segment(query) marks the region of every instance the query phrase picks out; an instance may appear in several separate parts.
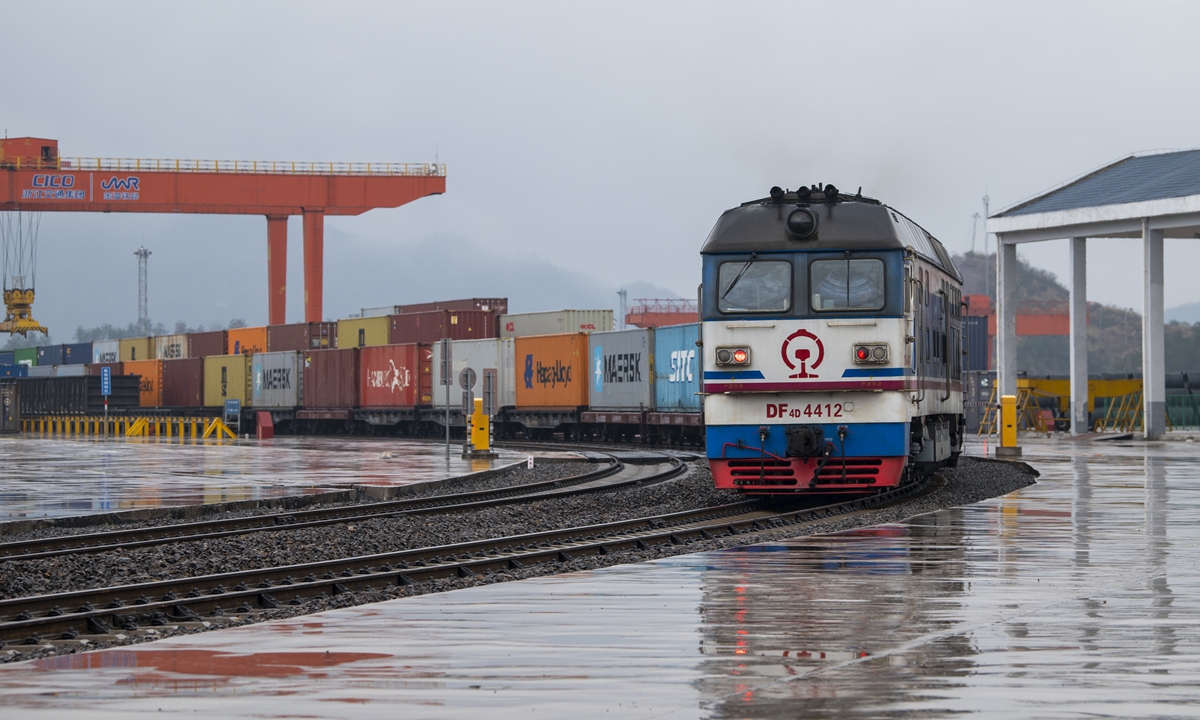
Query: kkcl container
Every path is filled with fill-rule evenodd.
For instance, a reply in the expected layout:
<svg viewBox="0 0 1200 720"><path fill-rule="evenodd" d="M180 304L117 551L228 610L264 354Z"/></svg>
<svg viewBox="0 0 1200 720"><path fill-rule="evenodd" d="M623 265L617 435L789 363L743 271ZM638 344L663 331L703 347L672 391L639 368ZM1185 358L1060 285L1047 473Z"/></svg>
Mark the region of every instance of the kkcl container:
<svg viewBox="0 0 1200 720"><path fill-rule="evenodd" d="M152 338L153 344L152 350L154 359L161 360L176 359L188 357L188 337L185 333L172 335L156 336Z"/></svg>
<svg viewBox="0 0 1200 720"><path fill-rule="evenodd" d="M592 332L611 331L613 327L613 314L611 310L563 310L559 311L501 315L499 321L499 337L517 337L582 332Z"/></svg>
<svg viewBox="0 0 1200 720"><path fill-rule="evenodd" d="M508 312L508 298L469 298L462 299L400 305L386 306L362 309L361 317L370 317L445 310L457 311L470 310L478 310L495 314L503 314Z"/></svg>
<svg viewBox="0 0 1200 720"><path fill-rule="evenodd" d="M490 339L454 341L451 345L452 380L450 398L450 406L458 408L461 404L463 390L458 381L463 370L470 367L475 373L475 380L472 390L475 398L483 398L484 378L485 373L495 373L496 409L516 406L514 352L515 339L509 338L505 339L494 338ZM432 381L433 405L437 407L446 407L445 389L441 384L442 350L441 342L433 344Z"/></svg>
<svg viewBox="0 0 1200 720"><path fill-rule="evenodd" d="M108 340L106 341L99 341L92 343L92 353L91 364L107 364L120 362L120 340Z"/></svg>
<svg viewBox="0 0 1200 720"><path fill-rule="evenodd" d="M592 409L615 410L653 410L655 401L653 360L654 344L654 331L650 329L633 329L619 331L592 333L588 335L589 355L588 380L591 386L588 395L588 404Z"/></svg>
<svg viewBox="0 0 1200 720"><path fill-rule="evenodd" d="M200 407L204 405L204 359L199 357L162 361L162 401L164 407Z"/></svg>
<svg viewBox="0 0 1200 720"><path fill-rule="evenodd" d="M337 348L349 348L384 345L389 344L390 328L390 318L386 316L380 317L356 318L339 320L337 324Z"/></svg>
<svg viewBox="0 0 1200 720"><path fill-rule="evenodd" d="M296 351L305 351L311 349L325 349L337 347L336 341L338 324L334 322L317 322L267 326L267 352Z"/></svg>
<svg viewBox="0 0 1200 720"><path fill-rule="evenodd" d="M162 384L162 361L158 360L125 361L123 365L126 376L139 376L139 406L144 407L163 407Z"/></svg>
<svg viewBox="0 0 1200 720"><path fill-rule="evenodd" d="M228 330L227 339L228 353L232 355L267 352L267 326L241 328Z"/></svg>
<svg viewBox="0 0 1200 720"><path fill-rule="evenodd" d="M222 407L227 400L238 399L244 407L249 404L249 371L250 359L245 355L230 355L204 357L204 378L203 383L204 405L208 407Z"/></svg>
<svg viewBox="0 0 1200 720"><path fill-rule="evenodd" d="M445 338L456 340L490 338L496 336L495 329L496 316L491 313L474 310L455 311L442 310L438 311L403 314L390 316L390 344L401 344L417 342L432 343Z"/></svg>
<svg viewBox="0 0 1200 720"><path fill-rule="evenodd" d="M516 403L518 408L575 408L588 405L587 358L588 345L586 333L521 337L516 339L514 347L516 367Z"/></svg>
<svg viewBox="0 0 1200 720"><path fill-rule="evenodd" d="M701 385L700 352L696 344L699 339L699 325L695 323L661 327L655 329L655 353L654 358L656 403L658 412L699 412L701 408L700 399Z"/></svg>
<svg viewBox="0 0 1200 720"><path fill-rule="evenodd" d="M19 364L29 366L37 366L37 347L30 348L22 348L14 350L14 364Z"/></svg>
<svg viewBox="0 0 1200 720"><path fill-rule="evenodd" d="M303 406L303 353L295 351L257 353L251 357L251 406L258 408L294 408Z"/></svg>
<svg viewBox="0 0 1200 720"><path fill-rule="evenodd" d="M62 365L82 365L92 363L93 349L93 342L80 343L64 344L62 347Z"/></svg>
<svg viewBox="0 0 1200 720"><path fill-rule="evenodd" d="M39 346L37 349L37 360L36 365L41 366L58 365L62 364L62 355L63 345L51 345L49 346Z"/></svg>
<svg viewBox="0 0 1200 720"><path fill-rule="evenodd" d="M303 404L304 408L345 409L358 407L360 350L356 347L343 349L313 350L304 353ZM342 329L339 324L339 338Z"/></svg>
<svg viewBox="0 0 1200 720"><path fill-rule="evenodd" d="M140 337L138 338L128 338L120 340L120 355L119 360L123 362L148 360L153 359L151 342L152 338L146 337Z"/></svg>
<svg viewBox="0 0 1200 720"><path fill-rule="evenodd" d="M229 353L227 346L227 333L223 330L192 333L188 334L188 348L187 357L194 358L201 358L213 355L224 355Z"/></svg>
<svg viewBox="0 0 1200 720"><path fill-rule="evenodd" d="M427 344L397 344L362 348L360 358L360 407L389 408L406 408L431 405L432 401L432 348Z"/></svg>

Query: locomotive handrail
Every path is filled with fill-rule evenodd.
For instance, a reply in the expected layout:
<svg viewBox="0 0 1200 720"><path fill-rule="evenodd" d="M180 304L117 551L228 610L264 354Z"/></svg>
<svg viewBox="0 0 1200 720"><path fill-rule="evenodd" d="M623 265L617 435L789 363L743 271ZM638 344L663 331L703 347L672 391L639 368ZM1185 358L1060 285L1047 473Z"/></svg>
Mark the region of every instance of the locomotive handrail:
<svg viewBox="0 0 1200 720"><path fill-rule="evenodd" d="M950 337L950 317L948 296L946 291L943 287L938 293L942 296L943 304L944 328L943 341L946 347L943 353L943 360L945 368L945 394L941 397L940 402L945 402L950 398L951 376L949 337Z"/></svg>

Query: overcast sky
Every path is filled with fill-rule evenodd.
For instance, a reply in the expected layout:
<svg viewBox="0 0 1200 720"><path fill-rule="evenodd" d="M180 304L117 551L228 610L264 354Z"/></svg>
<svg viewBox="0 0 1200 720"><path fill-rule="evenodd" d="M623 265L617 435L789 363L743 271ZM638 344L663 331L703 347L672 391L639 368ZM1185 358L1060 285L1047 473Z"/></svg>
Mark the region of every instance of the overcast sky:
<svg viewBox="0 0 1200 720"><path fill-rule="evenodd" d="M1198 3L1047 3L492 3L37 3L0 0L5 32L0 48L0 122L10 135L57 138L64 156L349 161L447 162L448 192L401 207L327 221L325 315L340 318L363 307L449 296L509 295L518 311L614 304L616 288L636 281L635 295L666 291L693 297L699 276L698 248L721 211L765 194L770 186L831 182L898 207L958 252L971 245L972 216L988 193L994 211L1135 151L1200 147L1200 51L1194 37L1200 18ZM42 219L35 313L63 341L79 326L136 319L136 262L132 251L142 244L151 249L150 316L164 322L266 321L265 220L260 217L45 214ZM1089 254L1090 299L1140 309L1140 242L1102 241ZM1167 306L1200 300L1200 241L1167 241ZM302 320L300 224L290 225L289 321ZM1065 277L1065 242L1020 247L1037 264Z"/></svg>

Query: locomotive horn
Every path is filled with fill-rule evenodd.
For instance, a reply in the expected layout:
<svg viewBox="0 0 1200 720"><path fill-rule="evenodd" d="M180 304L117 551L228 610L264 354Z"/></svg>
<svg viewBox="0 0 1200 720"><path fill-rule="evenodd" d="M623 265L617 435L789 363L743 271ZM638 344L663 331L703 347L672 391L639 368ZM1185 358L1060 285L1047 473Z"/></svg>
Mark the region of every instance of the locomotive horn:
<svg viewBox="0 0 1200 720"><path fill-rule="evenodd" d="M777 202L781 201L785 194L783 189L778 186L773 186L769 192L770 196L773 200Z"/></svg>

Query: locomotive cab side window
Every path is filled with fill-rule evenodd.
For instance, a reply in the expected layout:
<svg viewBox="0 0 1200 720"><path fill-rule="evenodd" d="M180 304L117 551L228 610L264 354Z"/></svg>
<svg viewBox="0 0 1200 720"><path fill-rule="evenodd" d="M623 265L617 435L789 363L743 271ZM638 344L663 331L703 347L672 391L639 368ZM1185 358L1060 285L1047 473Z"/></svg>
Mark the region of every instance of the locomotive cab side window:
<svg viewBox="0 0 1200 720"><path fill-rule="evenodd" d="M751 259L747 261L734 261L722 263L719 270L718 310L723 313L788 312L791 308L793 270L789 261Z"/></svg>
<svg viewBox="0 0 1200 720"><path fill-rule="evenodd" d="M856 259L837 259L815 260L810 264L810 286L812 294L812 309L818 312L855 310L882 310L885 304L885 270L883 261L874 258Z"/></svg>

